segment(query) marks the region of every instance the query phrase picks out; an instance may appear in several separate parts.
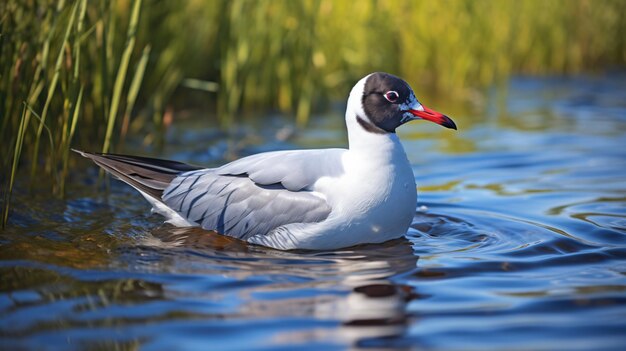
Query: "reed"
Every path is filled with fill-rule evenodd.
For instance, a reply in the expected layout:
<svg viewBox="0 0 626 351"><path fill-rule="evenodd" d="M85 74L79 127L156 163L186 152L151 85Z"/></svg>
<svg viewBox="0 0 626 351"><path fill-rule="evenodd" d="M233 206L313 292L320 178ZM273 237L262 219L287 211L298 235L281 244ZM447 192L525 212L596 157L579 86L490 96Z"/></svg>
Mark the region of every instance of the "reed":
<svg viewBox="0 0 626 351"><path fill-rule="evenodd" d="M22 112L19 126L17 131L17 135L15 145L13 151L13 161L11 165L9 178L4 193L3 201L4 201L2 221L2 225L3 229L8 220L9 212L9 205L14 184L19 160L21 155L21 151L23 146L23 141L25 133L27 120L26 115L27 108L25 104Z"/></svg>
<svg viewBox="0 0 626 351"><path fill-rule="evenodd" d="M121 100L125 96L127 114L131 113L148 59L149 50L143 54L134 73L129 95L125 93L124 84L133 49L141 5L140 1L134 1L128 27L116 25L126 12L125 7L118 8L119 3L78 1L67 3L63 0L57 2L13 1L0 3L0 25L2 32L0 46L0 65L1 71L0 96L4 102L0 106L3 118L0 127L0 135L7 146L0 154L0 164L7 172L2 172L2 226L6 224L9 214L11 194L18 174L24 163L21 159L27 149L31 182L50 182L52 193L63 197L70 162L69 151L79 130L84 140L101 140L104 131L103 147L110 145L113 126ZM115 45L123 39L117 29L126 30L125 49L118 64L112 57L114 52L120 52ZM113 80L109 72L117 71L114 89L110 92L108 82ZM42 137L49 139L44 148L40 147ZM21 114L17 114L18 105L24 105Z"/></svg>
<svg viewBox="0 0 626 351"><path fill-rule="evenodd" d="M125 47L121 58L114 85L111 101L103 147L102 148L102 153L108 153L111 142L111 139L120 103L123 86L125 81L130 60L135 44L136 33L141 5L141 0L135 0L133 5L127 34Z"/></svg>
<svg viewBox="0 0 626 351"><path fill-rule="evenodd" d="M38 118L39 122L35 138L33 152L31 170L31 178L34 178L36 173L38 162L40 137L45 127L47 128L45 123L48 115L50 104L55 93L61 72L61 66L63 62L64 55L71 31L73 27L78 7L78 2L70 10L70 16L66 26L65 31L56 59L52 79L48 89L42 113L40 118ZM61 3L58 8L62 8Z"/></svg>
<svg viewBox="0 0 626 351"><path fill-rule="evenodd" d="M384 70L406 77L421 96L445 92L446 98L467 99L489 85L505 81L512 74L562 74L599 71L614 66L624 66L626 54L626 2L619 0L511 0L373 1L363 2L324 0L257 0L173 1L89 0L65 1L7 0L0 2L0 136L4 146L0 151L3 212L3 225L8 217L11 191L21 171L30 172L32 179L51 179L51 192L62 197L72 160L68 155L71 146L114 152L128 134L141 132L147 141L158 144L171 119L164 120L164 115L175 116L177 110L191 106L214 106L208 120L229 129L241 115L262 118L264 110L277 110L293 116L299 126L307 123L313 110L325 107L331 100L344 99L355 80L370 71ZM41 137L51 138L52 142L41 142Z"/></svg>

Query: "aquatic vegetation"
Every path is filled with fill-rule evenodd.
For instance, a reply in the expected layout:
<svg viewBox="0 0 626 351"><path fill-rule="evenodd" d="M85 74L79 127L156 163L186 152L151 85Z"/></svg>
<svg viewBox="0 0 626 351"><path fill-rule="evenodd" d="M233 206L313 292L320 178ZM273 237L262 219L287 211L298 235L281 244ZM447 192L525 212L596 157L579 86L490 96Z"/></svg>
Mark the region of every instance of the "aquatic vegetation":
<svg viewBox="0 0 626 351"><path fill-rule="evenodd" d="M50 179L52 193L62 197L69 164L68 155L71 144L113 152L129 133L146 135L145 142L158 144L175 111L193 106L206 110L210 121L228 129L240 115L263 116L261 112L273 109L293 115L298 126L307 123L313 109L345 97L352 84L367 71L383 70L407 77L420 96L443 92L447 98L464 99L476 95L474 89L505 81L513 73L563 73L599 70L626 62L626 1L538 1L376 1L362 2L319 0L300 1L192 0L184 2L144 1L64 1L9 0L0 2L0 137L4 146L0 152L3 211L3 223L7 220L9 199L18 168L30 172L31 177ZM47 127L52 143L44 142Z"/></svg>

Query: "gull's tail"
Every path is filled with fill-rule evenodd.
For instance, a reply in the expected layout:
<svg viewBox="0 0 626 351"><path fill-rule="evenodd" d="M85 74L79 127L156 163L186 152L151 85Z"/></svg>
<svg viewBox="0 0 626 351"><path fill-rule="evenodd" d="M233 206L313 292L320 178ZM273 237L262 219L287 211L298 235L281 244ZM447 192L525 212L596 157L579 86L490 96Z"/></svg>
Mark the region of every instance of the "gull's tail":
<svg viewBox="0 0 626 351"><path fill-rule="evenodd" d="M110 154L92 153L71 149L76 152L85 157L90 159L106 171L128 184L142 193L151 197L161 202L161 197L164 191L173 179L181 173L200 169L202 168L179 162L145 157Z"/></svg>

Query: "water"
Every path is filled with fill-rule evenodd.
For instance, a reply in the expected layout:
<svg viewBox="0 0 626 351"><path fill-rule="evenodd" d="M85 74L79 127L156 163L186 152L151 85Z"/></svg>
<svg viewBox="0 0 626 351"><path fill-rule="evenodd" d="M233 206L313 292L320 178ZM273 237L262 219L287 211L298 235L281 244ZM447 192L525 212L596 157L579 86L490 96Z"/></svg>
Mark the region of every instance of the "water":
<svg viewBox="0 0 626 351"><path fill-rule="evenodd" d="M314 349L474 349L583 350L622 349L626 340L626 79L620 74L611 76L543 79L518 77L509 84L507 94L495 90L479 102L484 106L429 104L452 115L459 126L458 133L424 123L409 124L400 133L412 163L420 191L416 216L406 239L330 252L281 252L253 246L196 229L177 229L162 224L159 217L150 215L143 199L127 186L113 181L109 193L96 190L96 169L85 161L75 170L66 200L50 199L46 191L27 192L24 184L18 185L11 227L0 234L0 344L3 349L219 349L223 350ZM183 123L168 135L166 156L208 165L246 154L283 148L341 146L345 141L340 112L315 118L309 129L285 139L293 131L277 118L264 127L246 122L231 142L215 131L199 129L197 122Z"/></svg>

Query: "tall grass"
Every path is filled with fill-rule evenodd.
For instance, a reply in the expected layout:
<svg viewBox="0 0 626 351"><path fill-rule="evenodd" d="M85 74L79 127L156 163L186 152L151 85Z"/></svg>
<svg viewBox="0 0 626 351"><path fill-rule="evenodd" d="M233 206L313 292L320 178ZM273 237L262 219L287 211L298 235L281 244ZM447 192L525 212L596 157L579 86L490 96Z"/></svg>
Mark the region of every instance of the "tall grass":
<svg viewBox="0 0 626 351"><path fill-rule="evenodd" d="M293 115L297 124L306 124L312 111L333 100L345 98L353 82L370 71L385 70L405 77L416 89L458 98L473 96L474 89L505 80L513 73L545 74L603 70L611 66L622 66L626 61L626 1L614 0L515 0L370 1L364 2L325 0L214 0L163 1L151 0L87 0L65 1L7 0L0 2L0 123L3 217L6 223L11 192L20 169L30 171L32 181L51 179L53 193L62 197L70 165L69 148L73 145L113 152L127 134L141 133L156 143L171 119L181 107L212 106L216 124L228 129L241 114L260 116L269 108Z"/></svg>
<svg viewBox="0 0 626 351"><path fill-rule="evenodd" d="M128 95L124 85L133 53L141 1L134 1L132 13L127 26L112 24L124 18L125 7L117 8L118 3L103 1L99 3L82 0L73 2L8 1L0 4L0 23L2 30L0 45L0 65L2 76L0 83L1 111L3 117L0 129L3 145L1 154L3 205L2 225L7 221L11 195L18 171L25 161L30 161L31 182L50 182L53 193L60 196L64 193L69 164L69 151L77 131L82 130L83 140L104 139L103 148L108 150L121 99L127 94L127 114L131 113L146 65L147 54L141 55ZM114 89L110 91L108 84L113 67L117 71ZM115 31L116 25L127 30L125 43ZM117 54L120 41L125 49L121 56ZM23 161L24 152L30 157ZM24 106L18 115L20 105ZM48 140L44 145L42 137Z"/></svg>

